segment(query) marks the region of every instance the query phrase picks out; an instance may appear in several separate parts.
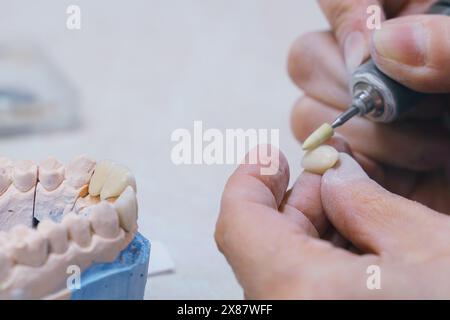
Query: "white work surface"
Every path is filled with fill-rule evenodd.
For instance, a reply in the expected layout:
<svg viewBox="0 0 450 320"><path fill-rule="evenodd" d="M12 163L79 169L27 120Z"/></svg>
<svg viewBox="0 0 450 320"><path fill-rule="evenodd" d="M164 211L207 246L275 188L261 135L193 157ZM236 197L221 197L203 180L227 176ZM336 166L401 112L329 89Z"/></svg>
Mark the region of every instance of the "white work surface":
<svg viewBox="0 0 450 320"><path fill-rule="evenodd" d="M194 120L201 120L206 128L245 128L280 129L281 148L289 158L294 176L299 172L300 148L290 132L289 119L291 107L300 93L290 82L286 69L287 54L291 44L297 36L308 31L328 27L315 1L295 0L162 0L158 1L64 0L1 0L0 5L0 41L31 40L43 48L80 92L83 126L76 131L0 138L0 153L15 159L33 159L37 161L51 154L66 162L75 155L85 153L98 159L109 158L129 166L137 177L140 212L140 230L146 237L160 241L166 246L176 265L176 273L149 278L146 299L215 299L242 298L242 292L225 260L217 250L213 237L222 188L234 166L176 166L171 162L170 153L173 146L169 136L177 127L192 130ZM82 28L79 32L66 30L66 6L76 4L81 7Z"/></svg>

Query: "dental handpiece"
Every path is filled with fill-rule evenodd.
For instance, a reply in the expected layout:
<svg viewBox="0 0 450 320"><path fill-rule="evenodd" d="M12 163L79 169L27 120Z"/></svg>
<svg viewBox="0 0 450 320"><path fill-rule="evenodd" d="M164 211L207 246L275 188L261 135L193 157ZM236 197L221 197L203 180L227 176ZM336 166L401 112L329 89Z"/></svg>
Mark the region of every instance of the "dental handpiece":
<svg viewBox="0 0 450 320"><path fill-rule="evenodd" d="M366 117L374 121L387 123L395 120L401 115L410 110L415 104L424 94L416 92L406 87L392 79L380 71L372 60L369 61L360 66L352 76L350 86L353 97L351 105L347 110L337 117L331 126L334 129L342 125L352 118L357 115ZM429 14L438 14L450 16L450 0L444 0L434 3L427 12Z"/></svg>

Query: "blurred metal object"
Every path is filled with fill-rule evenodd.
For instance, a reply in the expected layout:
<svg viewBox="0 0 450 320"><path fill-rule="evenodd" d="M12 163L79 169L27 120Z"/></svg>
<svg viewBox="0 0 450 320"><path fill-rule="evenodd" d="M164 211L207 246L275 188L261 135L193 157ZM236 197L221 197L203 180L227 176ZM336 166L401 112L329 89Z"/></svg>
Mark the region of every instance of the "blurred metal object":
<svg viewBox="0 0 450 320"><path fill-rule="evenodd" d="M7 135L73 128L79 123L78 108L78 95L74 89L41 51L32 46L27 47L0 45L0 135Z"/></svg>

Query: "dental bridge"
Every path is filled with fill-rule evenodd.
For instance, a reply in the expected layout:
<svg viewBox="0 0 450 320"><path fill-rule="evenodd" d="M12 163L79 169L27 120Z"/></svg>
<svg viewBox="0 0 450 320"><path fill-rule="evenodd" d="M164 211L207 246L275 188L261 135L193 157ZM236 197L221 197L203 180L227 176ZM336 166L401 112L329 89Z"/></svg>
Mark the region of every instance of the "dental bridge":
<svg viewBox="0 0 450 320"><path fill-rule="evenodd" d="M70 266L78 266L82 271L97 263L112 263L121 251L129 246L137 233L137 221L138 213L135 178L128 168L109 161L96 162L86 156L78 156L65 166L56 159L51 157L43 161L38 165L28 160L14 162L6 158L0 158L0 299L24 299L61 298L67 296L67 271Z"/></svg>

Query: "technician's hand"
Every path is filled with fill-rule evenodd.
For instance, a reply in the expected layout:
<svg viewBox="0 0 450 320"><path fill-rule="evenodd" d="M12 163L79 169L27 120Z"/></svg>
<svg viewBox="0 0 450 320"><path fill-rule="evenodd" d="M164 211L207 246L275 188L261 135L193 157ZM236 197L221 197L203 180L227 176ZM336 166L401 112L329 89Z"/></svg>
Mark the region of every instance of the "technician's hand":
<svg viewBox="0 0 450 320"><path fill-rule="evenodd" d="M444 126L444 118L450 118L449 94L443 94L450 92L450 17L422 15L405 16L426 11L432 1L382 1L385 15L389 17L403 16L383 23L381 29L373 33L366 28L367 7L381 1L357 0L321 0L320 4L331 24L334 32L318 32L305 35L293 45L289 59L289 71L293 80L304 92L305 96L298 101L292 113L292 127L297 138L302 141L323 122L330 122L347 107L350 101L348 82L350 73L369 56L370 48L372 56L381 70L393 78L416 90L441 94L421 103L414 112L395 124L378 124L363 118L355 118L337 130L351 145L355 157L370 176L390 191L420 202L440 212L450 213L450 130Z"/></svg>
<svg viewBox="0 0 450 320"><path fill-rule="evenodd" d="M260 165L241 165L230 178L223 193L220 216L217 224L216 239L218 245L232 267L247 297L252 299L303 298L357 299L378 298L450 298L450 281L447 276L450 265L450 217L440 214L417 203L388 192L368 177L359 165L350 156L341 153L339 164L333 169L328 170L323 177L305 172L297 180L292 190L288 191L289 169L285 158L281 155L278 174L271 176L260 176ZM330 244L332 239L327 240L328 218L338 231L366 254L358 255ZM371 275L366 273L369 266L379 266L381 289L368 290L367 281Z"/></svg>

